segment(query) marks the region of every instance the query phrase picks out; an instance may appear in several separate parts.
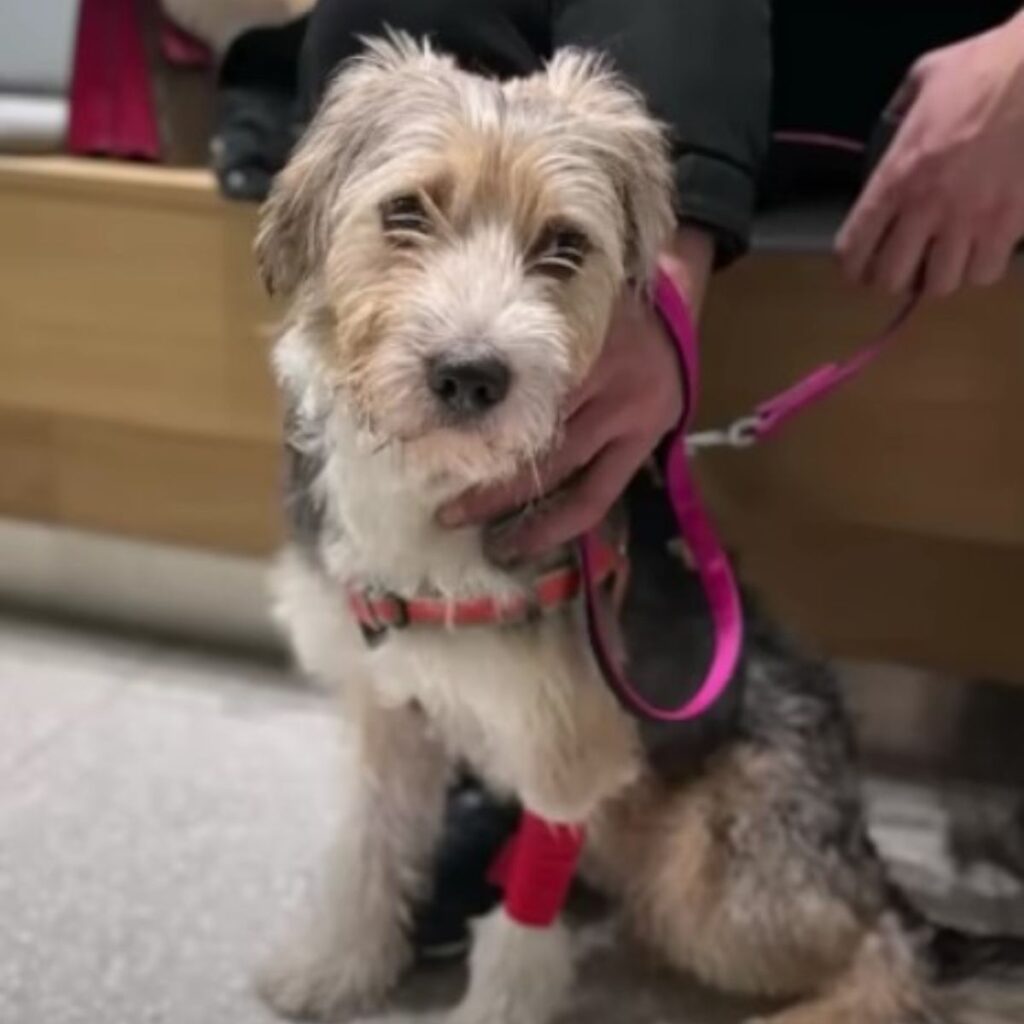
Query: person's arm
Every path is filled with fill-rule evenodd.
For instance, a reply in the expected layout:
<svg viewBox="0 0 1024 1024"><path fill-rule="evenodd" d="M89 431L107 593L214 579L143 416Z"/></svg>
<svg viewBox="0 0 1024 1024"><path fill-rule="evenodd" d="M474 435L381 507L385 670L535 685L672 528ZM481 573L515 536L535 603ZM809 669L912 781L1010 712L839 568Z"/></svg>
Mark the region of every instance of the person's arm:
<svg viewBox="0 0 1024 1024"><path fill-rule="evenodd" d="M1005 274L1014 250L1024 237L1024 12L997 29L926 55L915 65L891 106L903 120L890 146L840 232L836 245L845 269L853 280L900 292L919 286L930 295L948 295L966 284L985 285L996 283Z"/></svg>

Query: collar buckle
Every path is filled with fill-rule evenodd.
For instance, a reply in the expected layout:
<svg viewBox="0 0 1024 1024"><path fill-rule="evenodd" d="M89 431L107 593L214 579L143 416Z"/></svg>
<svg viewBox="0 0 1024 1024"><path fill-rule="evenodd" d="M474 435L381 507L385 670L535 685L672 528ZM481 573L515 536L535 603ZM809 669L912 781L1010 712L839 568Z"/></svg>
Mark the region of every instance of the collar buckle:
<svg viewBox="0 0 1024 1024"><path fill-rule="evenodd" d="M380 646L392 630L402 630L409 626L411 619L408 603L404 598L392 592L373 593L364 591L350 593L350 603L364 640L369 647L374 648Z"/></svg>

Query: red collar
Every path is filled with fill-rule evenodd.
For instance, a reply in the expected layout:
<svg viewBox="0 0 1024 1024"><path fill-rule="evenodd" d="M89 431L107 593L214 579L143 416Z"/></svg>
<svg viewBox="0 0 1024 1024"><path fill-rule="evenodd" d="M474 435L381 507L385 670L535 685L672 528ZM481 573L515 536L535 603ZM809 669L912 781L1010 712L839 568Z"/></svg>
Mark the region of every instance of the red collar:
<svg viewBox="0 0 1024 1024"><path fill-rule="evenodd" d="M487 625L516 625L572 603L582 593L584 583L582 571L575 560L539 575L527 590L505 597L485 596L453 601L440 596L418 596L407 598L377 589L354 586L347 588L347 604L369 642L379 642L388 631L416 625L451 628ZM625 552L602 539L596 546L592 570L593 582L599 585L614 579L617 583L623 580L628 566Z"/></svg>

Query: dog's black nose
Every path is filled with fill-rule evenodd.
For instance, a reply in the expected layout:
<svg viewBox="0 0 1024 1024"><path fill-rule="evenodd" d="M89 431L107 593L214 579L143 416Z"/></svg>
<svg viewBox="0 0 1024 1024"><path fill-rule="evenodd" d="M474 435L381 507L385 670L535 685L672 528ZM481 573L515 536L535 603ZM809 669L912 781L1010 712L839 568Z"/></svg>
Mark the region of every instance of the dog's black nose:
<svg viewBox="0 0 1024 1024"><path fill-rule="evenodd" d="M494 357L468 361L460 361L438 358L428 363L427 376L430 389L446 410L460 417L468 418L481 415L502 402L508 394L511 381L511 372L505 363Z"/></svg>

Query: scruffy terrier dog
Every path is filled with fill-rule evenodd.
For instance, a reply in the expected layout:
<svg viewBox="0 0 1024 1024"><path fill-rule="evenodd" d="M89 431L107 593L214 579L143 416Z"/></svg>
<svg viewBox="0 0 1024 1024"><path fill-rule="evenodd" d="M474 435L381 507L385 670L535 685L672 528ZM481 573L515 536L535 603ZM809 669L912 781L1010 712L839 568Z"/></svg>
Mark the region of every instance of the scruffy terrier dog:
<svg viewBox="0 0 1024 1024"><path fill-rule="evenodd" d="M409 907L425 890L453 766L467 763L491 786L549 820L587 825L586 872L618 899L637 932L673 965L725 990L793 999L773 1024L1007 1024L1024 1020L1024 996L1014 983L1008 943L972 939L928 924L895 895L868 840L842 716L828 675L753 631L727 729L681 774L656 771L635 723L612 697L598 671L575 608L504 626L401 628L371 648L350 614L345 593L354 584L410 598L427 593L452 599L524 593L539 568L500 569L486 559L479 530L443 531L434 522L438 506L469 486L498 481L543 453L559 435L562 400L599 355L615 298L626 287L644 289L673 222L670 167L662 134L639 98L591 54L560 52L543 73L504 84L462 72L451 60L403 37L375 43L340 74L266 206L257 249L269 286L292 303L274 361L285 402L293 543L277 574L277 605L304 670L341 690L347 730L344 815L326 887L308 932L268 972L267 996L285 1014L334 1018L358 1012L387 994L410 962ZM477 928L467 995L453 1017L462 1024L543 1024L555 1015L571 981L571 954L565 928L525 928L499 908Z"/></svg>

